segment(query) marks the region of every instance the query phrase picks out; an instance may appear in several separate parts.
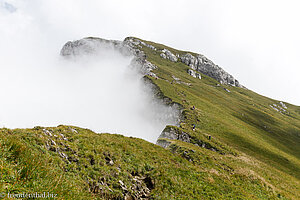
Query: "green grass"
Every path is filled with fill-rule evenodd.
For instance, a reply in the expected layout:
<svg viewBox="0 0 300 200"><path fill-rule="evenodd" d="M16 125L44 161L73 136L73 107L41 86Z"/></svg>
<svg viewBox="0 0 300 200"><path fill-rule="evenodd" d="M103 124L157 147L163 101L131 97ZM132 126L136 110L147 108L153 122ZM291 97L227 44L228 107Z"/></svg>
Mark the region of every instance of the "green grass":
<svg viewBox="0 0 300 200"><path fill-rule="evenodd" d="M269 105L279 102L246 89L222 85L217 87L218 81L202 74L202 80L194 78L186 73L187 66L179 62L175 63L162 59L158 53L146 47L142 47L149 61L158 66L154 73L158 74L158 79L147 77L159 87L162 96L182 105L184 118L179 127L172 128L189 134L192 139L192 143L166 139L172 144L166 149L141 139L112 134L97 134L87 129L69 126L48 127L45 132L41 126L33 129L0 129L0 192L11 193L51 192L57 194L59 199L122 199L126 198L173 199L300 199L300 107L286 103L289 113L282 114L272 109ZM172 49L161 44L145 41L159 49L167 48L174 53L182 54L187 52ZM198 146L200 142L219 150L215 152ZM178 77L183 83L179 84L173 81L172 75ZM196 130L192 131L192 124L196 124ZM230 93L226 92L224 88L230 89ZM208 139L209 134L213 139ZM192 110L193 105L196 109Z"/></svg>
<svg viewBox="0 0 300 200"><path fill-rule="evenodd" d="M46 135L41 128L32 129L0 130L1 150L1 181L0 188L1 192L20 193L24 192L43 191L58 194L59 199L123 199L125 194L137 197L138 190L134 187L137 183L134 178L141 178L140 188L150 188L149 198L161 199L277 199L278 191L272 191L258 176L249 174L247 167L249 164L230 154L223 155L194 145L178 141L173 143L170 147L170 151L141 139L124 137L120 135L102 134L96 134L89 130L66 126L61 126L54 128L45 128L51 132L52 136ZM49 145L58 149L67 155L69 159L62 158L57 152L47 147L51 138L57 145ZM120 180L125 184L128 191L124 192L120 185ZM241 172L237 171L242 167L247 170ZM64 140L61 133L69 140ZM76 132L71 130L76 128ZM113 164L109 164L112 159ZM255 164L259 166L264 164ZM279 194L285 195L285 192Z"/></svg>
<svg viewBox="0 0 300 200"><path fill-rule="evenodd" d="M269 105L280 102L275 100L268 98L246 89L221 85L221 87L217 87L218 82L213 79L202 74L202 80L197 79L190 76L186 73L187 66L179 62L175 63L161 58L158 53L143 46L143 51L146 52L147 59L159 67L155 72L161 79L153 80L161 89L164 94L182 105L188 110L192 105L196 105L196 111L188 115L187 119L180 126L190 131L191 124L196 124L196 133L199 134L211 135L223 143L238 150L275 168L294 177L298 180L300 179L300 123L299 106L295 106L287 103L289 113L282 114L272 109ZM174 53L183 54L187 52L175 50L160 44L148 42L159 49L165 48L169 49ZM187 83L192 83L190 87L183 84L171 83L173 75ZM231 91L231 93L224 92L223 86Z"/></svg>

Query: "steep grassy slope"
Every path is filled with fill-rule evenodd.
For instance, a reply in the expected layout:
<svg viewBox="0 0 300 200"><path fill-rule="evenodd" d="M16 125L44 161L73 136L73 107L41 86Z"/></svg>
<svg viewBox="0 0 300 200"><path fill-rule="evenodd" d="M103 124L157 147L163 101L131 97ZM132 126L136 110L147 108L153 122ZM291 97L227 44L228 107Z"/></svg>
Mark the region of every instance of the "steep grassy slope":
<svg viewBox="0 0 300 200"><path fill-rule="evenodd" d="M143 51L146 52L147 59L159 67L155 72L160 78L157 80L152 78L154 83L158 85L164 94L185 107L187 115L187 119L181 125L182 128L191 131L192 124L196 124L195 135L212 135L213 137L238 150L256 158L298 179L300 178L300 117L299 113L300 107L289 104L287 104L287 112L282 113L273 109L270 105L279 104L279 101L268 98L246 89L221 85L212 78L202 75L202 80L191 77L186 72L189 67L180 62L175 63L161 58L157 52L143 46ZM144 41L154 46L158 49L169 49L175 54L183 54L187 52L175 50L160 44ZM183 83L174 80L174 76L180 79ZM189 110L193 104L197 108L194 110ZM224 88L228 89L231 92L226 92Z"/></svg>
<svg viewBox="0 0 300 200"><path fill-rule="evenodd" d="M188 67L181 63L173 63L167 60L163 60L156 54L145 49L149 60L159 66L157 73L163 79L155 81L166 95L179 102L189 109L189 106L194 105L198 108L195 113L196 115L203 114L203 117L199 117L200 122L194 121L199 129L233 142L238 146L243 145L246 139L248 143L254 140L252 145L270 147L275 147L285 153L289 153L300 159L300 122L299 107L287 104L289 114L282 114L274 110L269 106L279 102L268 98L267 98L245 89L234 87L225 86L217 87L218 83L214 80L204 75L202 80L196 79L185 73ZM192 87L184 84L170 84L173 80L171 75L175 75L178 78L187 83L191 83ZM226 92L223 87L230 89L230 93Z"/></svg>
<svg viewBox="0 0 300 200"><path fill-rule="evenodd" d="M234 156L230 154L224 155L190 144L179 141L170 146L171 152L156 145L140 139L124 137L120 135L96 134L89 130L75 127L61 126L56 128L46 128L36 127L35 129L15 130L2 129L0 133L1 154L0 158L1 176L0 188L2 192L18 193L49 192L56 195L61 199L123 199L125 195L128 198L181 199L276 199L280 196L296 197L296 188L290 185L281 185L291 190L273 191L278 183L286 182L281 171L272 171L280 174L274 178L269 171L271 167L246 155ZM257 168L273 181L267 180L255 172ZM290 183L295 186L297 182L292 179Z"/></svg>
<svg viewBox="0 0 300 200"><path fill-rule="evenodd" d="M140 139L108 134L96 134L89 130L68 126L61 126L49 128L37 127L33 129L0 129L0 193L15 193L50 192L58 195L58 199L219 199L300 199L300 107L285 103L288 107L286 112L279 113L270 106L279 102L260 95L246 89L221 85L215 80L202 74L202 80L194 78L187 73L188 66L180 62L174 62L161 58L158 50L166 48L175 53L181 54L186 53L156 43L143 41L156 47L157 51L144 46L139 47L145 52L147 60L158 66L154 72L159 78L146 77L158 86L163 95L182 105L184 118L179 127L168 126L165 131L174 130L180 133L187 133L192 139L189 143L178 140L161 139L171 143L166 149ZM196 124L196 128L193 132L192 124Z"/></svg>

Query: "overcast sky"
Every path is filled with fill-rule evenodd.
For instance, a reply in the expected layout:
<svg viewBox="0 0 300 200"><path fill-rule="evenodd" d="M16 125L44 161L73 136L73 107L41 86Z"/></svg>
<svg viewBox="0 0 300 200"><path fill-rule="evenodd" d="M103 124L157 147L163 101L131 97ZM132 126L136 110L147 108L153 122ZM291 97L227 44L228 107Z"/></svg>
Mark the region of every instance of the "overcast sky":
<svg viewBox="0 0 300 200"><path fill-rule="evenodd" d="M134 36L144 39L166 44L178 49L194 51L203 54L237 78L245 86L263 95L295 104L300 106L300 61L299 57L300 49L300 28L299 24L300 14L300 2L289 0L282 1L270 0L177 0L153 0L149 1L137 0L46 0L0 0L0 32L2 40L6 40L9 35L20 40L28 39L32 44L32 48L37 44L44 47L44 51L55 52L59 53L61 46L67 41L89 36L96 36L111 39L121 40L128 36Z"/></svg>

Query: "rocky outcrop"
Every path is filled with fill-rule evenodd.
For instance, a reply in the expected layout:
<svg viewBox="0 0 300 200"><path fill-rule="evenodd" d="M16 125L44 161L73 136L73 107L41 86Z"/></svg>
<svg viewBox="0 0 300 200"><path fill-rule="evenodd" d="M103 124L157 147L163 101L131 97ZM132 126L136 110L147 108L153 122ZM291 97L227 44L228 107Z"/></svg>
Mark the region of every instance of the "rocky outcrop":
<svg viewBox="0 0 300 200"><path fill-rule="evenodd" d="M174 82L175 81L175 83L179 84L183 84L189 86L193 85L190 83L185 82L183 81L179 78L173 75L172 74L172 78L175 80L171 82L172 85ZM201 76L200 77L201 79Z"/></svg>
<svg viewBox="0 0 300 200"><path fill-rule="evenodd" d="M160 52L162 52L160 55L162 58L167 59L173 62L177 62L178 60L178 58L172 53L170 53L172 52L166 49L164 49Z"/></svg>
<svg viewBox="0 0 300 200"><path fill-rule="evenodd" d="M167 140L178 140L189 143L193 144L200 147L205 148L212 151L219 152L220 154L224 154L225 153L221 150L212 145L211 143L200 140L183 131L179 128L174 126L167 126L163 131L159 137L156 144L163 147L164 148L168 148L172 143L169 141Z"/></svg>
<svg viewBox="0 0 300 200"><path fill-rule="evenodd" d="M182 131L177 128L169 126L167 126L163 131L159 137L159 139L165 138L173 140L179 140L190 143L191 141L191 136L186 133Z"/></svg>
<svg viewBox="0 0 300 200"><path fill-rule="evenodd" d="M39 127L35 127L36 130L38 130L42 129L42 131L47 139L46 143L45 144L47 150L55 153L67 164L71 164L72 162L76 162L77 164L78 160L79 156L78 156L77 152L70 148L70 146L65 142L69 140L66 137L66 136L61 133L57 134L57 135L52 132L52 130L49 130L45 128ZM68 152L72 152L68 154L73 154L69 156L68 157L67 153ZM72 128L70 128L68 129L77 131L76 130Z"/></svg>
<svg viewBox="0 0 300 200"><path fill-rule="evenodd" d="M87 37L89 38L85 38L78 40L74 41L70 41L65 44L61 50L60 54L63 56L68 57L74 57L78 56L85 55L95 54L101 50L114 49L119 51L123 54L128 55L132 54L131 53L128 48L127 48L123 45L121 41L110 40L106 40L101 38Z"/></svg>
<svg viewBox="0 0 300 200"><path fill-rule="evenodd" d="M281 101L277 104L275 104L275 103L269 106L271 107L271 108L278 112L282 114L288 114L290 113L286 110L288 109L286 105L282 102Z"/></svg>
<svg viewBox="0 0 300 200"><path fill-rule="evenodd" d="M281 106L282 107L285 109L287 109L287 107L283 102L279 102L279 103Z"/></svg>
<svg viewBox="0 0 300 200"><path fill-rule="evenodd" d="M225 71L217 65L216 65L210 60L205 57L205 56L198 54L194 56L190 53L186 53L186 54L180 56L180 58L181 62L187 65L193 70L195 70L208 76L215 79L222 84L224 84L238 87L242 87L242 85L231 75Z"/></svg>
<svg viewBox="0 0 300 200"><path fill-rule="evenodd" d="M195 78L201 79L201 74L198 73L191 69L188 69L187 72L188 74Z"/></svg>
<svg viewBox="0 0 300 200"><path fill-rule="evenodd" d="M168 148L171 144L171 142L166 140L165 138L159 138L156 143L158 145L164 148Z"/></svg>
<svg viewBox="0 0 300 200"><path fill-rule="evenodd" d="M70 41L65 44L61 50L60 54L67 58L73 58L79 56L90 55L94 55L104 50L115 50L119 52L125 56L132 56L133 58L130 65L136 68L139 69L142 74L147 75L158 78L152 71L152 70L157 68L157 66L148 61L144 52L137 47L145 46L154 50L157 50L154 46L147 44L135 38L129 37L123 41L109 40L102 39L102 38L89 37L78 40L74 41Z"/></svg>
<svg viewBox="0 0 300 200"><path fill-rule="evenodd" d="M226 92L230 93L231 91L225 88L223 88Z"/></svg>
<svg viewBox="0 0 300 200"><path fill-rule="evenodd" d="M140 47L144 46L149 48L155 51L157 50L153 45L146 43L136 38L132 37L128 37L122 42L125 44L126 44L132 48Z"/></svg>
<svg viewBox="0 0 300 200"><path fill-rule="evenodd" d="M220 67L219 66L214 64L211 60L208 59L204 56L199 54L193 55L189 53L188 53L181 55L177 54L176 57L170 50L166 49L162 49L161 52L160 56L165 59L167 59L173 62L177 62L180 61L188 66L192 69L188 69L187 72L189 74L195 78L197 78L201 79L201 77L200 72L204 74L212 78L213 78L222 84L224 84L239 87L244 87L235 78Z"/></svg>

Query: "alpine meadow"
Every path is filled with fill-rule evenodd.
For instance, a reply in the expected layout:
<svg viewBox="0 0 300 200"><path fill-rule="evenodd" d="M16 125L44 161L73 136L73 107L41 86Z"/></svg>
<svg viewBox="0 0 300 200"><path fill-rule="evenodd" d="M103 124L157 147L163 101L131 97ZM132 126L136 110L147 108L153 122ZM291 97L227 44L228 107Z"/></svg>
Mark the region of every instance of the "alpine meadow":
<svg viewBox="0 0 300 200"><path fill-rule="evenodd" d="M44 91L37 92L34 88L29 94L1 96L5 102L19 102L25 114L34 108L29 118L3 106L2 112L13 113L5 120L5 115L1 115L1 124L11 124L10 128L0 128L0 194L24 194L49 192L58 196L49 199L190 199L288 199L293 200L300 199L300 107L283 101L269 98L252 91L208 58L198 53L179 50L165 45L133 37L127 37L122 41L110 40L94 37L89 37L68 42L61 48L59 65L64 71L60 73L45 71L37 72L32 76L28 75L35 84L43 84ZM34 106L36 98L41 98L42 94L45 98L36 110ZM44 127L46 123L59 125ZM26 124L35 128L25 128ZM43 107L47 112L40 112ZM44 77L45 81L38 78ZM27 197L23 199L34 199Z"/></svg>

